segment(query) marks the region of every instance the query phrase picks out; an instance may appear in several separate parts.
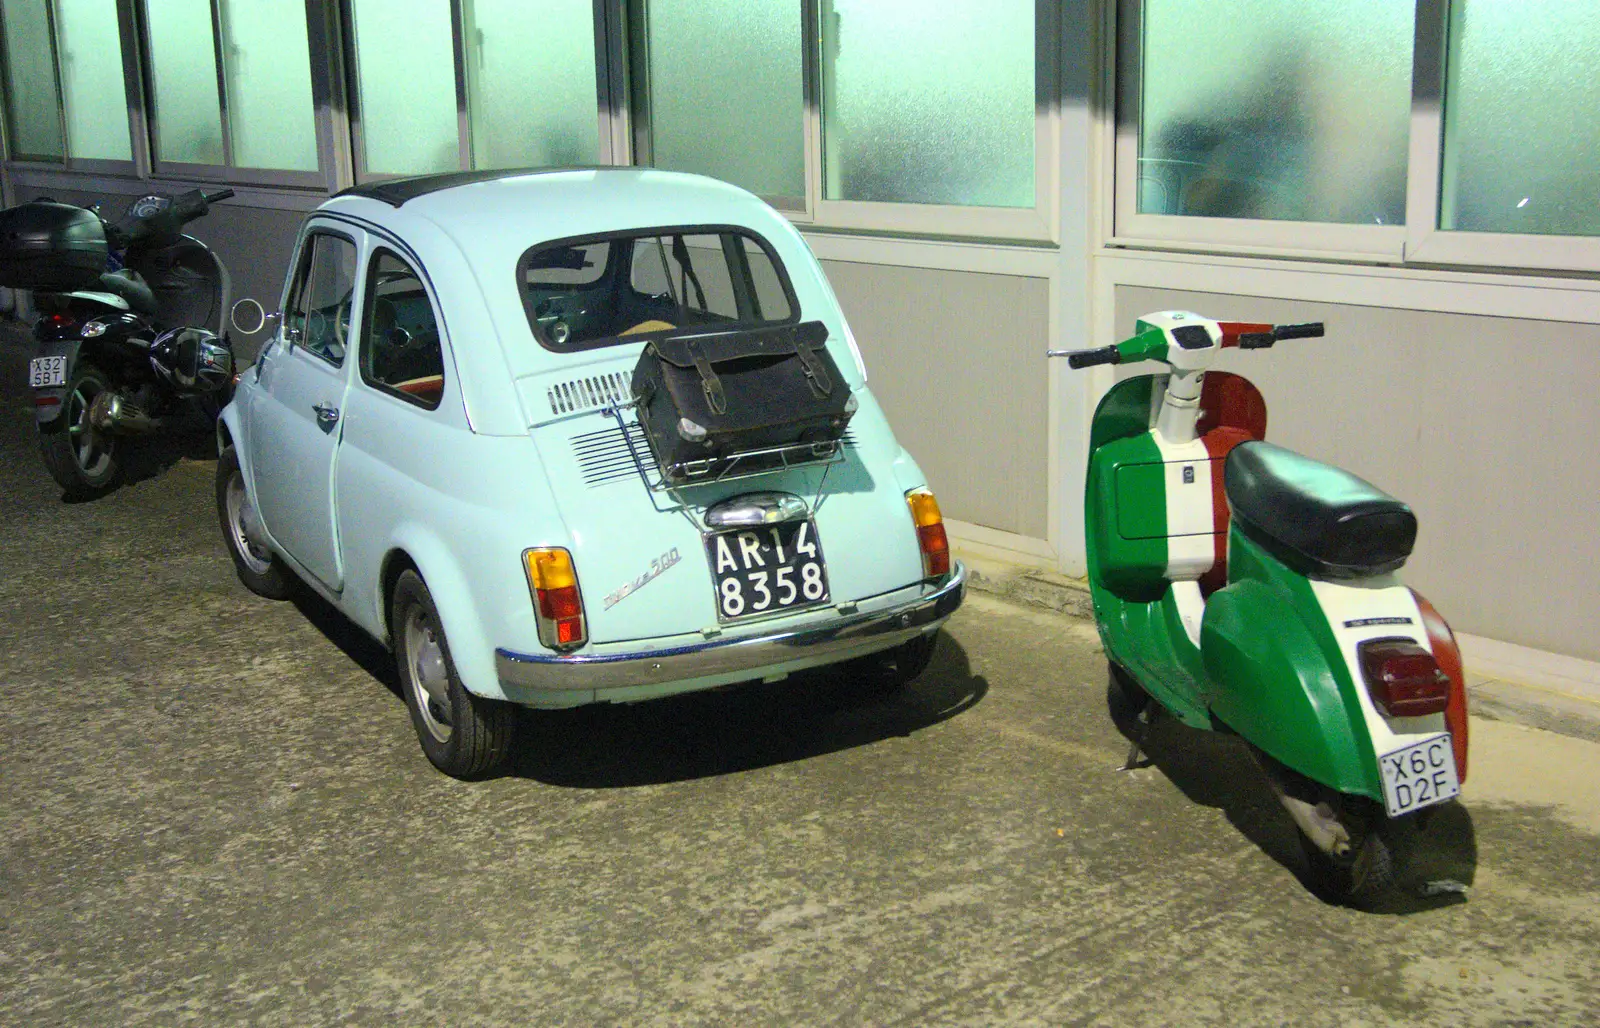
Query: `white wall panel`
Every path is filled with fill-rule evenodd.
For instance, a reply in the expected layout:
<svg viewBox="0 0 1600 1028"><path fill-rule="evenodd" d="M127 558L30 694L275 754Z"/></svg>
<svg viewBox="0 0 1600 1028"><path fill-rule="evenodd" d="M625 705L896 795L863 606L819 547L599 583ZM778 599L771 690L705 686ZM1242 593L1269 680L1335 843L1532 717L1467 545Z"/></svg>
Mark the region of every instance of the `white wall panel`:
<svg viewBox="0 0 1600 1028"><path fill-rule="evenodd" d="M1048 432L1047 348L1050 315L1048 279L827 260L823 263L866 360L870 386L888 414L897 436L923 467L947 517L1037 539L1047 538Z"/></svg>

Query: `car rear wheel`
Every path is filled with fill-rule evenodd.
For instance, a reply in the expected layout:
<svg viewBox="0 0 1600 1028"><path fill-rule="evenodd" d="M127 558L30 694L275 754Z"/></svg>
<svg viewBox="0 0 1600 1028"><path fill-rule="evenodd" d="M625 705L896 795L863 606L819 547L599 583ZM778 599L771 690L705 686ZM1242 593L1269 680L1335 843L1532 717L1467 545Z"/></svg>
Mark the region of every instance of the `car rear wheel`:
<svg viewBox="0 0 1600 1028"><path fill-rule="evenodd" d="M899 691L916 679L930 665L938 635L936 631L919 635L894 648L848 661L843 666L847 673L869 691L885 695Z"/></svg>
<svg viewBox="0 0 1600 1028"><path fill-rule="evenodd" d="M478 778L501 764L509 753L513 731L511 705L474 696L462 686L451 659L448 643L432 597L421 577L409 568L398 577L392 594L391 625L399 680L423 751L433 765L446 774L459 779Z"/></svg>

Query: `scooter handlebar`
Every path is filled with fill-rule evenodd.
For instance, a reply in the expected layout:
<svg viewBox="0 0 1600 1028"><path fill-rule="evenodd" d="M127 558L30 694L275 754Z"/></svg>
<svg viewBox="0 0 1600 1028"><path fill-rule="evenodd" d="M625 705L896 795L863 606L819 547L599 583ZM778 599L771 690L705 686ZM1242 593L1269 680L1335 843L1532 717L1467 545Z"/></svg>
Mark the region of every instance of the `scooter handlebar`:
<svg viewBox="0 0 1600 1028"><path fill-rule="evenodd" d="M231 198L235 195L235 191L231 188L225 188L217 192L203 196L205 201L208 205Z"/></svg>
<svg viewBox="0 0 1600 1028"><path fill-rule="evenodd" d="M1274 326L1272 335L1275 340L1324 337L1324 324L1320 322L1311 323L1280 325Z"/></svg>
<svg viewBox="0 0 1600 1028"><path fill-rule="evenodd" d="M1066 352L1069 366L1076 369L1103 364L1117 364L1121 362L1120 352L1116 344L1106 347Z"/></svg>

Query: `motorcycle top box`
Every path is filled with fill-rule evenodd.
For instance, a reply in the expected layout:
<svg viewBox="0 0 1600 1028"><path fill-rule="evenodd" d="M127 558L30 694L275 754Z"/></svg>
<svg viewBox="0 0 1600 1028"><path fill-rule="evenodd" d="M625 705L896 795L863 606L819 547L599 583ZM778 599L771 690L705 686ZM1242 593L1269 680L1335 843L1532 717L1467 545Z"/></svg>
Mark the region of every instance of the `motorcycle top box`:
<svg viewBox="0 0 1600 1028"><path fill-rule="evenodd" d="M0 211L0 286L51 292L63 292L94 287L107 264L108 246L103 222L92 210L45 201L36 201Z"/></svg>

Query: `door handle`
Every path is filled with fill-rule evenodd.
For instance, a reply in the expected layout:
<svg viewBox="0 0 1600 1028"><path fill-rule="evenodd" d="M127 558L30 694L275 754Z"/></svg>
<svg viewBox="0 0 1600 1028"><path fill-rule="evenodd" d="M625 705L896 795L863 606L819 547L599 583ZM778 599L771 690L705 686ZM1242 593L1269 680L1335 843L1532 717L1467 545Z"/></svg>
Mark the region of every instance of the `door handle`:
<svg viewBox="0 0 1600 1028"><path fill-rule="evenodd" d="M319 425L326 430L330 429L339 421L340 413L338 408L325 403L316 403L312 408L316 414Z"/></svg>

